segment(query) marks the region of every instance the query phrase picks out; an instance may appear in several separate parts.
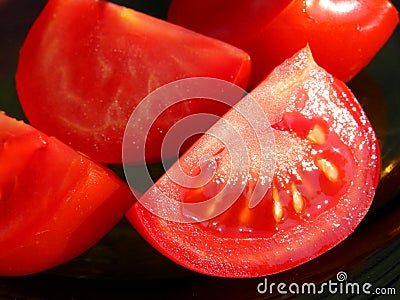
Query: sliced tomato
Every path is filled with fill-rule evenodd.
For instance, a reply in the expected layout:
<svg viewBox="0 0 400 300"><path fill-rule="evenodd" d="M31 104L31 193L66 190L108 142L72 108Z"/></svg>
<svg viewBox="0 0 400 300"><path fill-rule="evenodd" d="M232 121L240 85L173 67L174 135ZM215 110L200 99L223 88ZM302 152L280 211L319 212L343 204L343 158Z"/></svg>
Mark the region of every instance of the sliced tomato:
<svg viewBox="0 0 400 300"><path fill-rule="evenodd" d="M74 258L89 248L101 238L119 221L134 202L134 198L128 186L110 171L73 150L53 137L49 137L21 121L10 118L4 114L0 114L0 274L9 276L29 274L48 269Z"/></svg>
<svg viewBox="0 0 400 300"><path fill-rule="evenodd" d="M127 213L127 217L140 234L159 251L176 262L195 271L211 275L230 277L250 277L267 275L291 268L308 261L329 250L352 233L369 209L378 180L380 156L376 137L370 123L358 102L344 83L333 77L315 63L309 48L305 48L276 68L250 95L261 108L271 126L272 137L275 141L275 148L262 149L253 128L265 121L261 119L247 120L238 110L252 116L257 114L249 104L249 96L244 98L191 147ZM239 155L226 145L236 145L239 138L226 130L229 123L244 141L248 159L247 172L236 172L232 166L239 159L241 164L246 162L244 155ZM185 175L194 177L197 183L213 170L211 178L199 187L185 187L168 174L178 174L181 167ZM276 167L264 171L263 154L275 150ZM243 183L245 188L232 200L230 193L221 194L222 190ZM185 209L188 203L205 203L201 211L195 212ZM227 201L233 204L221 214L213 215L216 209ZM263 198L255 204L257 185L266 189ZM152 211L146 208L149 203ZM177 215L182 218L169 218Z"/></svg>
<svg viewBox="0 0 400 300"><path fill-rule="evenodd" d="M250 58L245 52L225 43L193 32L169 23L112 3L93 0L50 0L32 27L21 49L16 78L18 95L27 118L37 128L50 135L55 136L67 144L98 161L109 163L121 163L122 140L126 124L135 107L148 93L165 84L181 78L196 76L206 76L224 79L246 88L250 72ZM153 162L160 159L161 142L169 127L182 117L197 111L209 112L222 115L228 109L223 105L210 105L209 101L205 100L195 105L185 102L175 106L166 114L158 119L148 137L147 160ZM138 122L145 121L148 115L144 115ZM138 132L138 139L147 134ZM158 108L159 103L153 105Z"/></svg>
<svg viewBox="0 0 400 300"><path fill-rule="evenodd" d="M242 48L250 54L253 62L253 71L250 86L254 87L275 67L304 47L308 43L318 64L335 76L344 81L348 81L367 65L391 35L398 23L398 12L389 0L349 0L343 1L333 0L249 1L221 1L203 0L195 1L173 0L170 7L168 18L172 22L225 41Z"/></svg>

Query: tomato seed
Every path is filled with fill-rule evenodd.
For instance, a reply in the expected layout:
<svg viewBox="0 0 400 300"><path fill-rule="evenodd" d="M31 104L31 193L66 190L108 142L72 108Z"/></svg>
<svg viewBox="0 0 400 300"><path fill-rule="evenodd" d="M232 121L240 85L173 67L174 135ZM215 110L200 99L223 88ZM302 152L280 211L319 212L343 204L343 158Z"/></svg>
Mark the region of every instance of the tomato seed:
<svg viewBox="0 0 400 300"><path fill-rule="evenodd" d="M316 163L318 167L325 175L328 179L328 180L332 182L336 182L339 177L339 172L337 167L331 162L326 159L323 158L321 159L316 160Z"/></svg>
<svg viewBox="0 0 400 300"><path fill-rule="evenodd" d="M293 206L296 212L300 214L303 210L304 206L304 202L303 198L301 194L296 187L294 183L292 183L291 186L291 190L293 201Z"/></svg>
<svg viewBox="0 0 400 300"><path fill-rule="evenodd" d="M281 202L280 201L278 191L274 185L272 188L273 206L273 215L276 222L278 223L282 220L283 216L283 207Z"/></svg>
<svg viewBox="0 0 400 300"><path fill-rule="evenodd" d="M326 143L327 139L327 134L323 128L319 125L315 125L311 131L306 137L308 140L316 144L322 145L322 144Z"/></svg>

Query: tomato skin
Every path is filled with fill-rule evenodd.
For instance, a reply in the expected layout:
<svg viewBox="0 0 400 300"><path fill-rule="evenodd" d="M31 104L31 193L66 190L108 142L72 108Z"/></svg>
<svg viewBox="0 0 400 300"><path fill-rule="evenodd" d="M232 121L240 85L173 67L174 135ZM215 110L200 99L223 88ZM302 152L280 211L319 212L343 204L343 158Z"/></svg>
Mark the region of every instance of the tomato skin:
<svg viewBox="0 0 400 300"><path fill-rule="evenodd" d="M78 153L53 137L49 137L22 122L0 113L0 276L14 276L36 273L59 265L81 254L103 237L122 217L135 200L128 186L110 171Z"/></svg>
<svg viewBox="0 0 400 300"><path fill-rule="evenodd" d="M27 118L37 128L50 135L55 136L67 144L98 161L108 163L121 163L122 141L126 124L135 107L148 93L165 84L179 79L195 76L208 76L224 79L243 87L247 87L250 71L250 58L245 52L223 42L195 33L183 28L109 2L90 0L50 0L32 27L21 49L16 78L18 95ZM150 163L160 160L159 149L166 130L178 120L191 112L202 111L223 114L227 108L220 105L212 105L206 100L199 105L179 105L171 112L155 123L156 130L149 133L147 158Z"/></svg>
<svg viewBox="0 0 400 300"><path fill-rule="evenodd" d="M230 2L219 1L219 7L210 10L207 2L213 1L197 1L193 6L189 6L187 1L173 0L169 12L168 19L173 22L193 29L197 31L229 42L243 49L249 53L253 62L252 77L249 86L254 87L275 67L309 43L316 62L330 73L345 82L353 78L361 69L367 65L391 35L398 23L398 13L395 7L387 0L378 0L370 1L362 0L332 1L314 0L306 1L300 0L286 1L284 10L280 6L280 1L271 1L270 8L273 12L269 18L258 18L266 13L257 5L258 1L239 1L232 9L243 14L236 15L220 7L231 6ZM234 32L229 32L230 27L240 32L237 28L246 20L253 20L248 27L241 28L245 33L235 38ZM210 27L203 20L213 18L220 20L215 27Z"/></svg>
<svg viewBox="0 0 400 300"><path fill-rule="evenodd" d="M244 47L248 42L258 36L259 32L263 31L270 21L279 15L293 0L267 1L253 1L233 0L229 2L229 6L226 1L215 1L209 0L199 1L193 0L189 3L184 0L172 0L168 12L168 20L180 25L198 32L202 32L211 36L217 37L232 44L240 45L240 47ZM207 22L203 22L205 17L208 17Z"/></svg>
<svg viewBox="0 0 400 300"><path fill-rule="evenodd" d="M181 187L165 175L128 211L127 217L134 227L150 244L167 257L192 270L209 275L227 277L255 277L276 273L292 268L308 261L327 251L351 234L367 212L372 201L379 176L379 149L374 132L361 107L345 84L330 75L316 65L308 48L305 48L274 70L251 94L261 106L274 129L277 162L273 181L282 184L296 184L301 195L308 195L300 187L313 191L321 181L312 181L316 168L309 172L301 164L326 153L318 150L320 146L334 149L335 154L352 161L344 172L332 173L347 183L338 187L333 186L326 193L332 196L332 191L338 194L327 207L310 217L305 213L313 208L313 203L305 203L304 212L295 213L290 203L283 202L285 217L275 222L271 210L274 192L271 187L258 207L250 209L245 206L246 198L241 196L225 213L205 222L185 223L171 221L157 216L145 208L142 203L155 202L153 209L163 211L171 208L156 195L168 195L176 201L203 201L205 196L199 190ZM183 170L196 170L201 163L201 157L212 155L220 146L220 141L205 134L178 160ZM257 149L250 131L246 129L246 121L230 110L223 118L229 121L245 140L247 149ZM326 141L334 140L334 144L319 145L318 139L306 138L311 131L299 126L315 119L319 125L329 124ZM224 177L224 172L229 166L229 155L218 150L215 178L223 178L225 183L236 176ZM260 156L252 159L250 165L256 169L260 164ZM209 193L216 181L212 180L203 187ZM245 191L251 189L252 180L248 180ZM280 189L280 196L287 195L286 190ZM240 230L245 228L255 229L254 232ZM213 128L215 133L219 131L217 123ZM320 168L319 177L327 170ZM304 119L295 119L300 115L305 115ZM222 230L215 230L216 223ZM178 168L177 164L170 168ZM297 174L296 179L291 176Z"/></svg>

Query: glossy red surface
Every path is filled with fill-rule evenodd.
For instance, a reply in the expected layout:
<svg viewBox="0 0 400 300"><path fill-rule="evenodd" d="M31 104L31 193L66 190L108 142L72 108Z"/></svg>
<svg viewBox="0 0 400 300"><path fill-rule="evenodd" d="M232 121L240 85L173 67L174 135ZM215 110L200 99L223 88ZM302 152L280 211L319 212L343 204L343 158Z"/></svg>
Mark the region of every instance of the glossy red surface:
<svg viewBox="0 0 400 300"><path fill-rule="evenodd" d="M354 233L333 250L302 266L267 278L269 282L310 282L321 283L334 278L339 271L346 271L351 282L370 282L375 286L400 288L400 281L398 275L400 271L400 217L399 194L400 186L399 145L400 141L399 132L400 124L398 116L400 111L399 96L400 63L398 54L400 50L400 32L398 27L393 36L364 71L349 83L365 109L378 134L382 152L381 178L371 210ZM254 299L277 298L281 295L258 294L257 287L264 278L244 279L226 279L203 276L187 270L171 262L159 254L138 236L124 220L93 248L78 258L60 267L47 272L20 278L0 277L0 296L6 299L22 298L27 299L84 299L101 297L105 299L156 299L163 298L186 299L192 297L215 299ZM30 26L44 4L44 0L31 1L27 0L2 0L0 5L0 109L16 117L24 117L17 99L14 83L14 78L19 49ZM157 1L157 7L153 7L151 1L124 1L117 1L165 19L168 1ZM160 177L162 170L153 164L150 168L153 176ZM396 0L392 2L400 9L400 2ZM353 295L342 295L345 300ZM113 168L117 171L121 171L118 166Z"/></svg>

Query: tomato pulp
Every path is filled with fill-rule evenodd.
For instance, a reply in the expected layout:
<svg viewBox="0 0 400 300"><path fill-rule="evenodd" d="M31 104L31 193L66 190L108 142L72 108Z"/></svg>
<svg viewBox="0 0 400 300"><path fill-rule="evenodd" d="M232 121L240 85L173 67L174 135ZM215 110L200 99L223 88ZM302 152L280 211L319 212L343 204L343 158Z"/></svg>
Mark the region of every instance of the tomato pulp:
<svg viewBox="0 0 400 300"><path fill-rule="evenodd" d="M379 147L372 127L361 107L351 92L344 83L333 77L315 63L309 48L304 48L273 71L250 95L261 108L270 123L275 143L275 155L276 162L270 170L261 169L263 165L261 148L252 127L263 120L253 120L253 125L233 108L192 146L127 213L127 218L148 242L169 258L190 269L209 275L229 277L250 277L266 275L286 270L308 261L330 249L351 234L367 212L373 198L379 175ZM237 157L236 153L227 146L230 142L236 143L239 139L235 136L226 132L226 123L232 126L244 142L248 159L247 172L237 172L231 167ZM199 179L205 174L213 174L202 186L182 186L167 175L176 172L180 167L187 176ZM241 184L245 187L231 200L231 194L221 192L227 187ZM187 203L205 203L202 211L192 212L185 209ZM266 189L260 201L253 202L257 188L264 185ZM234 107L245 110L250 107L247 96ZM220 214L214 214L227 200L233 204ZM157 212L179 215L181 219L165 218ZM146 208L143 203L150 203L152 212ZM215 137L219 132L225 141ZM166 202L166 198L173 200L173 204ZM254 109L249 115L255 114Z"/></svg>
<svg viewBox="0 0 400 300"><path fill-rule="evenodd" d="M134 202L133 196L128 186L110 171L70 148L53 137L49 137L28 125L0 113L0 275L5 276L25 275L42 271L53 267L72 259L88 249L107 233L115 225Z"/></svg>
<svg viewBox="0 0 400 300"><path fill-rule="evenodd" d="M348 81L367 65L391 35L398 23L398 12L389 0L349 0L345 1L337 0L249 1L223 1L201 0L195 1L173 0L169 9L168 20L199 32L228 42L243 49L249 53L253 62L253 68L250 86L255 87L274 68L303 47L308 43L318 64L330 73L343 81Z"/></svg>
<svg viewBox="0 0 400 300"><path fill-rule="evenodd" d="M16 80L18 95L24 112L32 125L45 133L56 137L67 144L98 161L108 163L121 163L122 141L126 123L137 105L145 96L160 86L179 79L195 76L208 76L226 80L246 88L250 73L250 58L244 51L227 44L133 10L108 2L92 0L50 0L30 30L20 52ZM161 144L166 132L178 120L191 113L200 112L208 112L221 115L228 109L223 105L212 105L206 100L193 102L187 101L169 108L168 112L155 121L153 128L149 133L137 132L137 139L147 138L147 162L159 161ZM149 116L145 114L140 118L144 123ZM153 103L155 110L160 103Z"/></svg>

